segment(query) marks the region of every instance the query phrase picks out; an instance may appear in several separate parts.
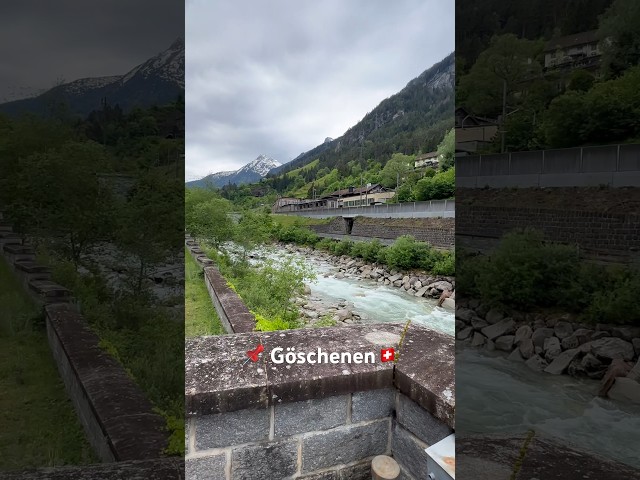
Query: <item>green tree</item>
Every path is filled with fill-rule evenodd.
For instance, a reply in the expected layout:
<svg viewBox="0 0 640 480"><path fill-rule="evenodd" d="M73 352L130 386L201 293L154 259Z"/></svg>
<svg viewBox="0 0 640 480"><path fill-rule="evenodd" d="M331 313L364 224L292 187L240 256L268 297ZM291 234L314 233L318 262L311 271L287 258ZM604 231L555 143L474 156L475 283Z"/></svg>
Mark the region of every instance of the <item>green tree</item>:
<svg viewBox="0 0 640 480"><path fill-rule="evenodd" d="M408 173L413 170L415 157L412 155L406 155L399 153L395 153L382 169L380 179L381 177L381 182L385 187L392 188L400 184Z"/></svg>
<svg viewBox="0 0 640 480"><path fill-rule="evenodd" d="M591 89L594 83L594 77L590 73L585 70L577 69L572 72L570 76L569 83L567 88L570 90L586 92Z"/></svg>
<svg viewBox="0 0 640 480"><path fill-rule="evenodd" d="M515 93L523 90L523 82L530 81L539 76L542 68L537 58L542 49L542 43L518 38L514 34L495 35L491 40L489 47L481 53L467 75L460 78L459 93L462 101L476 114L493 116L501 114L505 110L514 106L517 102Z"/></svg>
<svg viewBox="0 0 640 480"><path fill-rule="evenodd" d="M635 0L615 0L601 17L598 32L602 54L601 68L606 77L616 77L620 75L626 70L640 63L640 15L640 3Z"/></svg>
<svg viewBox="0 0 640 480"><path fill-rule="evenodd" d="M454 165L455 153L455 131L452 127L445 135L442 141L438 146L437 152L440 160L440 166L441 170L446 171Z"/></svg>
<svg viewBox="0 0 640 480"><path fill-rule="evenodd" d="M197 204L193 209L192 213L187 221L188 228L195 234L195 238L208 242L217 248L223 243L233 238L234 228L233 222L229 215L232 210L230 202L224 199L211 199L205 202Z"/></svg>

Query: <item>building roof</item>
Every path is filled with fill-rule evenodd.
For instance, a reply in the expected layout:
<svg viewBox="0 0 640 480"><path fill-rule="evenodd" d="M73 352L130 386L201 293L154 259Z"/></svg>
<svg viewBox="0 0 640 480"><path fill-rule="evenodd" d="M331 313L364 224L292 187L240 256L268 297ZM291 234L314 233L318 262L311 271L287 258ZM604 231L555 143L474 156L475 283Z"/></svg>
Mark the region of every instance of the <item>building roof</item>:
<svg viewBox="0 0 640 480"><path fill-rule="evenodd" d="M574 46L578 46L598 42L597 30L592 30L552 39L545 45L545 52L550 52Z"/></svg>
<svg viewBox="0 0 640 480"><path fill-rule="evenodd" d="M455 113L455 128L465 128L481 126L493 126L498 124L497 120L492 119L475 115L465 108L460 106L456 108Z"/></svg>
<svg viewBox="0 0 640 480"><path fill-rule="evenodd" d="M320 198L340 197L347 195L358 195L362 193L367 193L376 188L382 186L379 184L371 184L373 185L354 188L350 191L349 188L335 191Z"/></svg>
<svg viewBox="0 0 640 480"><path fill-rule="evenodd" d="M418 161L427 159L434 158L438 157L438 153L435 151L433 152L431 152L417 156L414 161Z"/></svg>

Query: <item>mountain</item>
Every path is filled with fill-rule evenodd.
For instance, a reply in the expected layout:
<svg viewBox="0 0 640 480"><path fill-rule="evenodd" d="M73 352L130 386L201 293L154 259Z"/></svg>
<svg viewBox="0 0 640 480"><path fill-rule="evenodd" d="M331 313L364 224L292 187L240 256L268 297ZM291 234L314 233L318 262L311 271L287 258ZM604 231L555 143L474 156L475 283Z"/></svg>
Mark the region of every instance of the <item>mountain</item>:
<svg viewBox="0 0 640 480"><path fill-rule="evenodd" d="M212 185L220 188L228 184L240 184L257 182L275 168L281 167L281 163L261 153L256 159L235 171L214 173L207 176L202 179L186 182L186 187L203 187Z"/></svg>
<svg viewBox="0 0 640 480"><path fill-rule="evenodd" d="M183 39L179 38L167 49L122 75L86 78L58 85L37 96L0 104L0 112L13 116L25 113L32 113L42 115L50 113L54 110L63 111L65 104L70 114L84 117L93 110L100 108L104 98L111 105L119 105L125 113L135 108L168 103L184 95L184 70L185 47Z"/></svg>
<svg viewBox="0 0 640 480"><path fill-rule="evenodd" d="M400 92L384 100L370 112L359 122L338 138L334 139L327 138L323 143L300 155L290 162L270 172L268 177L278 192L286 190L288 182L293 181L292 177L284 174L307 165L317 159L315 166L304 171L304 179L308 182L314 179L315 172L326 167L330 169L337 168L342 176L350 169L347 164L354 161L360 163L362 168L366 168L367 161L371 159L384 165L393 153L415 154L420 151L425 152L434 151L446 132L454 126L454 91L455 69L454 53L452 53L409 82Z"/></svg>

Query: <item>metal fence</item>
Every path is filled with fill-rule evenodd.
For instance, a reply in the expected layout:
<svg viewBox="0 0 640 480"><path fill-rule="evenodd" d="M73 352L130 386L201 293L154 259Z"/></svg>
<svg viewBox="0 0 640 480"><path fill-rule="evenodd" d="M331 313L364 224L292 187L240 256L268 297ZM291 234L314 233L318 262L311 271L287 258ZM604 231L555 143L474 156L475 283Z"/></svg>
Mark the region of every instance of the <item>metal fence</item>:
<svg viewBox="0 0 640 480"><path fill-rule="evenodd" d="M468 156L456 158L456 186L469 188L498 187L547 187L608 185L613 187L640 186L640 144L627 144L625 145L611 145L497 154Z"/></svg>
<svg viewBox="0 0 640 480"><path fill-rule="evenodd" d="M303 211L283 212L274 212L280 214L293 215L316 218L326 218L339 216L346 217L364 216L368 217L389 218L418 218L441 217L455 218L455 200L433 200L431 201L398 203L357 207L328 208L316 209L307 209Z"/></svg>

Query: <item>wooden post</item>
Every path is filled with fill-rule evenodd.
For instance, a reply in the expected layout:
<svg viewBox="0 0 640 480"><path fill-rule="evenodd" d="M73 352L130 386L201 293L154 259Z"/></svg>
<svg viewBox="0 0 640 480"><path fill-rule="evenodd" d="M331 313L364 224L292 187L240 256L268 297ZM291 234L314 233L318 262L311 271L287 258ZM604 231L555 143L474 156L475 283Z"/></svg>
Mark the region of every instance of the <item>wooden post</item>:
<svg viewBox="0 0 640 480"><path fill-rule="evenodd" d="M400 473L400 468L397 462L391 457L383 455L380 455L373 458L371 466L372 474L372 480L398 480Z"/></svg>

